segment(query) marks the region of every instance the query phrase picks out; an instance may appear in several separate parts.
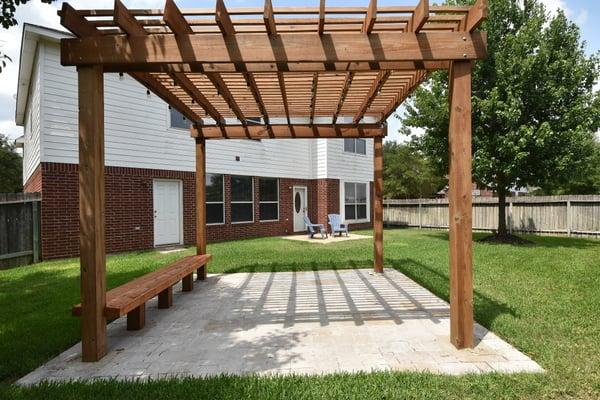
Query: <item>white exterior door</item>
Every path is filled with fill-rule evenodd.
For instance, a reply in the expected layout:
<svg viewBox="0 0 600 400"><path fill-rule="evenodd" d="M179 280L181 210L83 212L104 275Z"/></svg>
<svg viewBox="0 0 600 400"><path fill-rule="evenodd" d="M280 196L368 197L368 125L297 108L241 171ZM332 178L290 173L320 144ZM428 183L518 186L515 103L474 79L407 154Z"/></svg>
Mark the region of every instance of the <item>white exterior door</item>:
<svg viewBox="0 0 600 400"><path fill-rule="evenodd" d="M304 231L306 227L304 220L304 217L307 213L308 208L307 199L307 187L303 186L294 186L293 191L293 201L292 201L294 217L294 232Z"/></svg>
<svg viewBox="0 0 600 400"><path fill-rule="evenodd" d="M181 182L176 180L154 180L153 185L154 241L155 246L171 244L181 244L181 217L182 207Z"/></svg>

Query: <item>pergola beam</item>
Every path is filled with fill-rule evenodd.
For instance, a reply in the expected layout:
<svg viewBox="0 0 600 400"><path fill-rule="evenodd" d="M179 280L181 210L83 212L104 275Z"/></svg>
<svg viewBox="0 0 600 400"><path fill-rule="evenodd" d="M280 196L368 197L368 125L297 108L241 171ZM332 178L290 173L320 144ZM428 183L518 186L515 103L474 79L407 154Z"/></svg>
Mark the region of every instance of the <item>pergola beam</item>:
<svg viewBox="0 0 600 400"><path fill-rule="evenodd" d="M412 17L410 23L409 31L417 33L421 30L427 21L429 17L429 0L420 0L419 4L415 7L415 11L413 12Z"/></svg>
<svg viewBox="0 0 600 400"><path fill-rule="evenodd" d="M345 62L327 63L313 62L291 63L286 62L270 63L244 63L244 71L256 73L291 72L295 73L337 71L348 71L357 72L387 70L402 71L427 70L427 71L448 70L450 65L449 61L382 61L378 62ZM218 73L239 72L239 64L227 63L165 63L143 64L130 63L119 65L104 65L104 72L128 72L132 71L166 73L180 72L189 73Z"/></svg>
<svg viewBox="0 0 600 400"><path fill-rule="evenodd" d="M471 60L484 58L486 54L486 34L478 31L473 33L455 32L423 33L418 34L392 32L364 34L360 33L331 33L319 35L313 33L281 34L271 36L239 33L235 35L212 34L175 36L171 35L86 37L77 39L61 39L61 65L98 65L120 67L130 64L225 63L313 63L409 61L430 61Z"/></svg>
<svg viewBox="0 0 600 400"><path fill-rule="evenodd" d="M235 115L238 120L244 125L246 124L246 119L238 104L237 103L227 85L224 81L221 75L212 73L207 75L208 79L210 80L218 92L228 105L230 109Z"/></svg>
<svg viewBox="0 0 600 400"><path fill-rule="evenodd" d="M268 35L276 35L277 31L276 25L273 12L273 8L271 0L265 0L263 16L266 31Z"/></svg>
<svg viewBox="0 0 600 400"><path fill-rule="evenodd" d="M335 124L343 106L345 100L353 78L354 74L353 72L348 72L345 79L343 88L342 88L336 109L336 110L333 117L333 124Z"/></svg>
<svg viewBox="0 0 600 400"><path fill-rule="evenodd" d="M361 31L361 32L369 34L372 32L377 16L377 0L370 0L365 17Z"/></svg>
<svg viewBox="0 0 600 400"><path fill-rule="evenodd" d="M357 113L354 118L354 123L358 123L363 117L374 99L378 94L381 88L385 83L388 79L391 74L391 71L381 71L376 78L373 83L367 95L364 99Z"/></svg>
<svg viewBox="0 0 600 400"><path fill-rule="evenodd" d="M275 138L279 139L306 138L321 138L382 137L386 135L387 131L385 128L378 125L364 125L360 126L352 125L260 125L239 126L232 126L219 127L211 126L197 126L192 128L192 136L207 139L264 139Z"/></svg>
<svg viewBox="0 0 600 400"><path fill-rule="evenodd" d="M210 102L189 78L183 73L175 73L170 75L176 84L186 91L191 98L199 105L203 108L208 115L215 120L218 125L224 123L224 118L219 112Z"/></svg>
<svg viewBox="0 0 600 400"><path fill-rule="evenodd" d="M487 18L488 10L488 0L479 0L470 8L466 18L466 31L472 32L480 26L483 21Z"/></svg>

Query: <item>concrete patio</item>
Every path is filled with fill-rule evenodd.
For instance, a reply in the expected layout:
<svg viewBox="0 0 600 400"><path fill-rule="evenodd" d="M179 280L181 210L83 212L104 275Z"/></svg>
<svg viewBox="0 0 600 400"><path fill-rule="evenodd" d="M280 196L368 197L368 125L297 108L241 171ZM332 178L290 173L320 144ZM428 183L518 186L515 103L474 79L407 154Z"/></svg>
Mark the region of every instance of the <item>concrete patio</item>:
<svg viewBox="0 0 600 400"><path fill-rule="evenodd" d="M197 290L187 293L175 292L173 308L166 310L157 309L155 299L147 304L146 327L139 331L126 331L124 317L109 325L109 354L97 363L82 363L79 343L20 380L18 384L34 384L43 380L161 378L175 376L209 376L219 374L277 373L316 374L361 371L425 371L455 375L469 373L502 372L544 372L539 365L491 332L476 323L476 347L472 350L456 350L449 342L449 305L396 270L386 268L385 275L373 275L369 269L211 275L205 282L198 282Z"/></svg>

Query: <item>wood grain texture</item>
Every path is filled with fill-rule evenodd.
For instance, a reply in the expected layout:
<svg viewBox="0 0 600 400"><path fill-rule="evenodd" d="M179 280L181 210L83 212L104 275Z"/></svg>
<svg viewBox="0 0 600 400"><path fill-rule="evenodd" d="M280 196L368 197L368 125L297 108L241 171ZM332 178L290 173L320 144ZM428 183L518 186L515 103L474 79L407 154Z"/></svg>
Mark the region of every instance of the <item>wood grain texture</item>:
<svg viewBox="0 0 600 400"><path fill-rule="evenodd" d="M449 165L449 218L450 302L451 343L458 348L472 348L474 344L473 328L472 237L472 197L471 152L471 79L472 63L467 61L453 62L450 73Z"/></svg>
<svg viewBox="0 0 600 400"><path fill-rule="evenodd" d="M204 139L196 138L196 171L195 175L196 183L196 239L197 255L202 255L206 254L206 245L207 241L206 228L206 144ZM205 280L207 275L207 265L205 264L197 269L197 280Z"/></svg>
<svg viewBox="0 0 600 400"><path fill-rule="evenodd" d="M374 186L373 212L374 248L374 271L377 273L383 273L383 262L384 258L383 247L383 141L382 137L376 137L374 140Z"/></svg>
<svg viewBox="0 0 600 400"><path fill-rule="evenodd" d="M132 331L137 330L141 330L145 325L145 320L146 308L145 303L143 303L131 311L127 315L127 330Z"/></svg>
<svg viewBox="0 0 600 400"><path fill-rule="evenodd" d="M209 262L213 257L209 254L188 256L153 272L146 274L127 283L111 290L106 293L106 305L104 309L104 314L109 319L115 319L127 314L141 304L146 302L155 297L160 293L193 273L199 266L204 265ZM82 315L82 305L78 304L73 307L72 311L73 315L77 316Z"/></svg>
<svg viewBox="0 0 600 400"><path fill-rule="evenodd" d="M106 302L106 274L104 209L105 205L104 170L104 86L102 69L98 65L78 68L79 130L79 192L80 224L80 264L82 324L82 358L84 362L100 360L106 353L107 345L106 319L104 313Z"/></svg>
<svg viewBox="0 0 600 400"><path fill-rule="evenodd" d="M235 35L212 34L179 36L169 35L125 36L103 36L61 40L61 63L66 66L87 65L111 65L116 68L121 68L129 64L160 63L323 63L350 62L423 61L474 60L486 57L486 34L481 32L466 33L462 32L414 33L383 32L366 35L361 33L328 33L321 35L310 33L300 33L292 35L261 35L240 33Z"/></svg>
<svg viewBox="0 0 600 400"><path fill-rule="evenodd" d="M244 126L237 126L215 127L214 126L192 127L191 132L192 137L198 137L206 139L270 139L270 129L274 138L284 138L288 139L299 138L338 138L361 137L371 137L384 136L386 133L385 129L376 125L359 126L353 125L334 126L330 125L296 125Z"/></svg>

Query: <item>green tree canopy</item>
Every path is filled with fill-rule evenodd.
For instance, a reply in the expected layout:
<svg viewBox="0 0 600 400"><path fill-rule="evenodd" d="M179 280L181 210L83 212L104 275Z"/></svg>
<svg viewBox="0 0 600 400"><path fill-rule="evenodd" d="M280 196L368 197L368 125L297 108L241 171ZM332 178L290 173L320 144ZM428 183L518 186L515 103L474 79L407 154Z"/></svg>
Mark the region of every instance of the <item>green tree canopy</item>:
<svg viewBox="0 0 600 400"><path fill-rule="evenodd" d="M514 186L529 186L546 187L566 182L583 168L593 149L594 134L600 125L600 96L592 91L600 68L598 55L586 56L578 27L561 12L552 18L537 0L525 0L522 5L513 0L489 0L489 15L481 28L488 33L488 58L475 64L473 72L473 174L475 181L496 190L500 198L498 235L506 236L505 211L504 204L507 191ZM420 140L420 148L429 156L440 173L448 170L448 72L437 72L432 75L427 84L417 90L402 119L405 125L424 128L425 133ZM452 3L470 2L463 0Z"/></svg>
<svg viewBox="0 0 600 400"><path fill-rule="evenodd" d="M384 197L397 199L404 198L424 198L432 196L445 187L447 180L443 175L437 175L433 166L429 160L414 146L410 144L400 144L393 141L389 141L384 144L383 150L384 164Z"/></svg>
<svg viewBox="0 0 600 400"><path fill-rule="evenodd" d="M15 150L14 142L4 135L0 133L0 193L10 193L21 192L22 188L22 158Z"/></svg>

